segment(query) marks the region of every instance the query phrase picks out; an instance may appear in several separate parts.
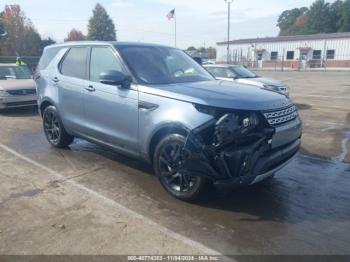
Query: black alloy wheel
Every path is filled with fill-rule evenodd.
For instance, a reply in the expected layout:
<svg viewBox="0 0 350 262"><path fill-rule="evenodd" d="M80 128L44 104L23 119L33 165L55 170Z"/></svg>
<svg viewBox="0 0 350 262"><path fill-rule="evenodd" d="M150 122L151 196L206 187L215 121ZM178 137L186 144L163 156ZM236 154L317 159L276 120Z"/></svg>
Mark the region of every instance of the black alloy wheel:
<svg viewBox="0 0 350 262"><path fill-rule="evenodd" d="M74 138L74 137L68 134L64 128L64 127L57 111L55 107L53 106L49 106L44 110L43 117L43 126L45 134L46 137L49 143L55 147L61 148L65 147L69 145L73 142Z"/></svg>
<svg viewBox="0 0 350 262"><path fill-rule="evenodd" d="M163 187L172 195L182 200L189 201L196 200L206 189L208 185L208 180L203 177L189 175L183 167L184 159L186 156L186 152L184 152L185 139L182 135L176 134L170 134L160 141L156 149L154 157L154 169Z"/></svg>

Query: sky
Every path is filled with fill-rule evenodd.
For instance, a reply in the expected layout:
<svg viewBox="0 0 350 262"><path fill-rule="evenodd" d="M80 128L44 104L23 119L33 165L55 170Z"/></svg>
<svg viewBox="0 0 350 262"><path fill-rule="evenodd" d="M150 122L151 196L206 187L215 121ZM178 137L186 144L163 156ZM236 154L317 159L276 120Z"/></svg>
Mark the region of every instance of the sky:
<svg viewBox="0 0 350 262"><path fill-rule="evenodd" d="M224 0L61 0L57 1L39 0L0 0L0 8L3 9L6 4L19 4L27 17L31 19L38 32L44 37L51 37L58 42L62 42L72 28L80 29L85 35L87 31L87 23L92 14L92 10L98 1L104 6L116 25L118 41L133 41L157 43L174 46L174 21L168 21L166 15L171 9L176 8L177 40L177 46L181 48L205 46L215 46L216 42L227 40L227 5ZM231 28L230 39L236 39L271 36L275 36L279 33L276 25L279 14L286 9L311 5L314 0L234 0L231 6Z"/></svg>

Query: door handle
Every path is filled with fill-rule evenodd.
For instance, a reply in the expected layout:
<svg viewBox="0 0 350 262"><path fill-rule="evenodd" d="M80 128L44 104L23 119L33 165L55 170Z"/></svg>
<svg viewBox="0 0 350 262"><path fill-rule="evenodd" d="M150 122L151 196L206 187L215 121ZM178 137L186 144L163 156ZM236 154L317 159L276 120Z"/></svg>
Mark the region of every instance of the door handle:
<svg viewBox="0 0 350 262"><path fill-rule="evenodd" d="M58 77L54 77L52 80L53 82L58 83L59 81Z"/></svg>
<svg viewBox="0 0 350 262"><path fill-rule="evenodd" d="M139 101L138 104L138 108L143 111L152 111L158 108L159 106L159 105L151 103L144 101Z"/></svg>
<svg viewBox="0 0 350 262"><path fill-rule="evenodd" d="M97 90L91 85L90 85L84 89L88 90L86 91L93 92Z"/></svg>

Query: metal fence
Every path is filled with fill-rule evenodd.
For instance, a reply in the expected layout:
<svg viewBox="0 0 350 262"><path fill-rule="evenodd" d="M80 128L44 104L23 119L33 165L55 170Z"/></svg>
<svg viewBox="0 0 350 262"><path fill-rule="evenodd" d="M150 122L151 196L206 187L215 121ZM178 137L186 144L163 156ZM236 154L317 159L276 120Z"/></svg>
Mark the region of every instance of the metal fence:
<svg viewBox="0 0 350 262"><path fill-rule="evenodd" d="M341 55L337 54L336 56L329 57L325 56L319 57L300 57L291 59L287 59L285 55L281 55L273 57L272 56L268 59L261 57L259 60L259 55L253 58L243 55L242 52L234 53L231 56L231 62L229 63L243 65L251 69L256 70L274 70L278 71L291 70L298 71L329 70L350 70L350 49L348 54Z"/></svg>
<svg viewBox="0 0 350 262"><path fill-rule="evenodd" d="M21 56L21 60L25 62L32 71L36 68L40 59L40 57L38 56ZM15 63L17 58L16 56L0 56L0 64L3 63Z"/></svg>

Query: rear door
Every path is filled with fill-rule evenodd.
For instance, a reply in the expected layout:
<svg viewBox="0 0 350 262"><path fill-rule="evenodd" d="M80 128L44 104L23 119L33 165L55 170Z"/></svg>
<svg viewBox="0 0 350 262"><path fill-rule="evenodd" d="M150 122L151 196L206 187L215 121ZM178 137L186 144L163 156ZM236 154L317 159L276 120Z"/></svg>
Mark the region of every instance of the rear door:
<svg viewBox="0 0 350 262"><path fill-rule="evenodd" d="M99 82L99 75L103 72L110 70L115 70L127 73L123 63L115 50L108 46L91 46L89 77L90 81L83 91L83 101L85 113L86 125L90 136L103 142L118 148L128 153L137 154L138 150L138 93L136 85L132 85L130 89L124 89L120 86L107 85Z"/></svg>
<svg viewBox="0 0 350 262"><path fill-rule="evenodd" d="M59 107L58 109L66 128L74 132L84 133L84 117L85 117L83 109L82 93L84 89L88 84L87 56L88 56L89 47L85 46L80 47L73 47L69 49L63 58L59 66L59 70L60 74L56 76L53 76L52 80L58 88L59 101L58 102Z"/></svg>

